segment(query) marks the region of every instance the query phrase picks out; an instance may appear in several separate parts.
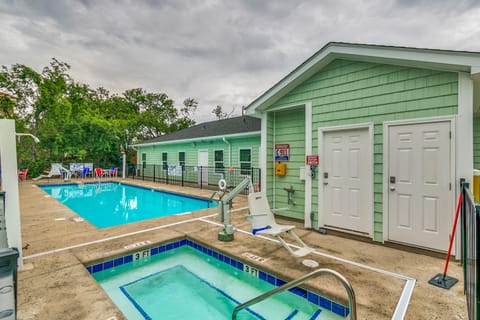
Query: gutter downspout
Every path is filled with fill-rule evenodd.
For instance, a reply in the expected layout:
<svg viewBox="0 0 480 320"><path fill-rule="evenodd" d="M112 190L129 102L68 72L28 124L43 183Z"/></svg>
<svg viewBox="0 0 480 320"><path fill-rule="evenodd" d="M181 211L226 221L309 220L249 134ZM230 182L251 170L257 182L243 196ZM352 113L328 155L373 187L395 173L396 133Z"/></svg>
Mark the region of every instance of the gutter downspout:
<svg viewBox="0 0 480 320"><path fill-rule="evenodd" d="M224 143L228 144L229 148L229 166L230 168L232 164L231 163L232 157L231 150L231 146L230 142L227 141L225 137L222 138L222 139Z"/></svg>

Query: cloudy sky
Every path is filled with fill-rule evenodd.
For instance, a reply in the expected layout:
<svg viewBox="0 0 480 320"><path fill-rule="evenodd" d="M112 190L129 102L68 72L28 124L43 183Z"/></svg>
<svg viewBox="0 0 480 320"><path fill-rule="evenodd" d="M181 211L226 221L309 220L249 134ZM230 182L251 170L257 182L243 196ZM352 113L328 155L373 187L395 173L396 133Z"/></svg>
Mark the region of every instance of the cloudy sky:
<svg viewBox="0 0 480 320"><path fill-rule="evenodd" d="M425 1L419 0L313 0L309 1L227 0L139 0L135 1L81 0L32 0L28 1L0 0L0 65L25 64L40 72L54 57L71 65L70 73L77 82L85 83L94 88L102 86L114 93L121 93L125 90L140 87L152 92L166 92L179 106L185 98L194 98L200 103L195 118L198 122L213 120L212 109L219 104L228 112L235 108L235 114L240 114L242 105L246 105L330 41L334 41L476 51L480 51L480 1L448 0Z"/></svg>

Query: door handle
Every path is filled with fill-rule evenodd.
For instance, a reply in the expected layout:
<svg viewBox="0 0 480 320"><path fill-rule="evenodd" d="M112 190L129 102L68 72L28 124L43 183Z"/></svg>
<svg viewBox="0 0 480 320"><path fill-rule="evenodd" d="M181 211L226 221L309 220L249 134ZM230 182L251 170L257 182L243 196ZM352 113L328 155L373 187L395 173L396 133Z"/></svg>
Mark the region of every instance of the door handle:
<svg viewBox="0 0 480 320"><path fill-rule="evenodd" d="M328 182L323 182L323 185L326 185L324 186L328 185Z"/></svg>
<svg viewBox="0 0 480 320"><path fill-rule="evenodd" d="M395 186L391 186L389 187L390 191L395 191L396 190Z"/></svg>

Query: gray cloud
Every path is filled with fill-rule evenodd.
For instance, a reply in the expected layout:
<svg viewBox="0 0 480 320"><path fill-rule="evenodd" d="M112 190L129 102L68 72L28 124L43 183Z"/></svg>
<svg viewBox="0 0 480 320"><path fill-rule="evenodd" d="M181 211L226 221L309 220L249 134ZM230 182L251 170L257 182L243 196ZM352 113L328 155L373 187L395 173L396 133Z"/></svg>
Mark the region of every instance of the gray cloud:
<svg viewBox="0 0 480 320"><path fill-rule="evenodd" d="M330 41L339 41L476 51L480 51L479 23L480 5L475 1L447 0L439 1L395 0L360 1L354 0L256 1L184 0L104 1L82 0L59 1L53 0L30 1L6 0L0 3L0 64L7 65L22 63L39 70L50 62L52 57L69 63L72 67L71 73L74 79L94 87L102 86L116 93L138 86L153 92L165 92L179 104L187 97L193 97L201 103L196 117L199 121L214 119L210 113L215 105L222 105L226 111L247 104L319 49Z"/></svg>

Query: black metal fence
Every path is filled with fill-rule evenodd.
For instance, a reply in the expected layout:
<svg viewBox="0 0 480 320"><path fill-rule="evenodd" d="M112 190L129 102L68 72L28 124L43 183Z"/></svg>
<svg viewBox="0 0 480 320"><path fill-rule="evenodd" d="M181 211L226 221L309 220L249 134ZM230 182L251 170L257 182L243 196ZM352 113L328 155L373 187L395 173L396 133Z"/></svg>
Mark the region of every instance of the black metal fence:
<svg viewBox="0 0 480 320"><path fill-rule="evenodd" d="M166 165L159 164L157 165L147 165L129 166L127 173L128 178L138 179L167 184L193 187L197 187L203 189L210 189L215 190L219 188L218 183L220 179L225 179L227 184L227 188L231 189L238 185L246 176L250 176L255 189L260 191L261 187L260 168L219 168L203 166L194 166Z"/></svg>
<svg viewBox="0 0 480 320"><path fill-rule="evenodd" d="M471 320L480 320L480 316L479 312L480 308L480 295L478 283L479 278L479 254L480 214L480 206L476 204L474 198L470 192L468 183L462 183L462 189L463 199L461 209L462 262L464 270L464 289L467 301L468 317Z"/></svg>

